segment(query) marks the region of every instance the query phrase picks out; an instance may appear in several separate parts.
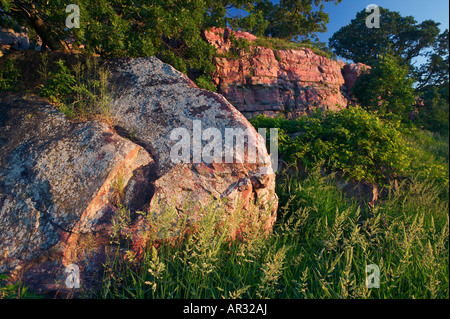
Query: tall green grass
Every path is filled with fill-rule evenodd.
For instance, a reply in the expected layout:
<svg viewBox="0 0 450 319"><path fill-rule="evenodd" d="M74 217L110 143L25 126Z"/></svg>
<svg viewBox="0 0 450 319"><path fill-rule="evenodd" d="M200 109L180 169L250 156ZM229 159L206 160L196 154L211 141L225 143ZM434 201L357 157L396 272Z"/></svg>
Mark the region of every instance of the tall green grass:
<svg viewBox="0 0 450 319"><path fill-rule="evenodd" d="M41 56L41 64L39 72L44 83L41 86L40 96L47 98L51 102L63 113L70 119L76 118L83 120L98 118L106 122L111 123L109 104L111 98L108 86L108 70L99 65L98 58L86 56L83 63L77 55L78 62L70 68L66 66L65 61L61 59L55 62L58 68L56 72L48 71L49 66L47 54L43 53Z"/></svg>
<svg viewBox="0 0 450 319"><path fill-rule="evenodd" d="M267 236L261 235L263 226L256 220L245 236L236 240L230 240L229 227L221 228L216 227L225 212L220 206L205 207L204 218L194 222L186 218L173 222L177 212L173 209L167 209L157 218L159 231L150 240L151 245L145 251L141 261L137 262L131 253L124 259L118 257L109 261L102 290L97 296L104 298L449 298L449 234L448 201L439 196L443 191L442 186L414 179L402 182L398 188L392 188L381 203L369 213L361 211L360 206L355 200L346 199L330 179L324 179L318 169L305 176L287 171L278 174L277 194L281 197L278 220L271 234ZM366 285L366 265L377 264L380 270L380 288L368 289ZM174 233L174 229L182 230L196 229L192 231Z"/></svg>
<svg viewBox="0 0 450 319"><path fill-rule="evenodd" d="M259 36L251 45L255 46L259 46L272 49L273 50L295 50L310 49L316 54L327 58L336 60L337 58L335 54L330 50L326 46L324 43L304 42L296 42L288 40L263 36Z"/></svg>
<svg viewBox="0 0 450 319"><path fill-rule="evenodd" d="M130 252L125 259L117 257L108 263L104 285L98 296L104 298L354 298L449 298L449 172L448 140L440 135L402 125L397 133L399 142L390 146L400 145L409 160L401 176L382 189L376 205L365 205L360 198L350 198L341 191L332 175L324 176L324 168L317 163L306 170L300 171L292 165L277 173L276 192L279 197L278 219L270 234L264 232L264 220L258 219L258 214L250 214L237 210L235 221L244 221L254 216L246 225L252 225L232 241L229 232L237 226L222 219L227 213L220 203L213 203L200 213L203 218L193 221L186 216L182 219L173 207L158 214L149 214L154 220L148 224L156 223L140 263ZM367 265L378 265L380 272L380 288L367 288ZM383 132L371 135L376 140Z"/></svg>
<svg viewBox="0 0 450 319"><path fill-rule="evenodd" d="M435 183L442 183L448 186L449 184L449 146L448 137L440 135L441 134L418 129L413 129L410 133L402 135L408 148L408 156L413 159L411 162L409 172L418 174L421 180L428 180Z"/></svg>

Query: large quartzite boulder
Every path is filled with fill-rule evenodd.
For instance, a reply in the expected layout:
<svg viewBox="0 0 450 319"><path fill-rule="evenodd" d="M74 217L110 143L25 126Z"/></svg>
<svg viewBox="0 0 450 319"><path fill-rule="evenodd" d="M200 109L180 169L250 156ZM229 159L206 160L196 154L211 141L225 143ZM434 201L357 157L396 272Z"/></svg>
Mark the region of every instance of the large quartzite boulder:
<svg viewBox="0 0 450 319"><path fill-rule="evenodd" d="M150 228L146 224L145 213L165 202L174 205L180 214L190 214L195 220L197 211L212 200L223 200L229 212L241 207L249 210L256 205L255 215L266 211L268 229L276 219L277 197L275 193L275 176L265 146L265 140L233 106L221 95L197 88L187 77L155 58L119 59L107 62L113 95L110 105L111 125L100 121L70 121L44 100L35 96L23 97L17 94L3 94L0 99L0 273L10 273L12 278L21 277L22 283L38 293L67 289L67 272L78 271L82 287L94 287L102 275L105 258L114 251L113 235L116 217L124 206L129 212L126 231L130 249L136 253L144 246ZM214 152L213 160L205 160L205 147L210 142L205 136L205 131L213 134L226 147L225 141L230 129L246 131L243 149L236 148L235 158L230 163L221 152ZM183 161L175 160L174 148L183 134L188 134L190 147ZM248 149L252 145L259 151L255 160L249 160ZM187 198L195 203L189 211L183 211Z"/></svg>

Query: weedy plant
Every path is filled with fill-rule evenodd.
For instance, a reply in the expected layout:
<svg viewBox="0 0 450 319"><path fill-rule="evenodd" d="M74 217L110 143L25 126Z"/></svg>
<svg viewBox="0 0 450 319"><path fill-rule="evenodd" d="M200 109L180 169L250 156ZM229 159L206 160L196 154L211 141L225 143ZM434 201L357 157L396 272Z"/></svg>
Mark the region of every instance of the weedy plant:
<svg viewBox="0 0 450 319"><path fill-rule="evenodd" d="M41 62L38 69L38 72L41 77L41 79L40 80L45 83L47 80L49 76L49 66L48 53L46 52L40 52Z"/></svg>
<svg viewBox="0 0 450 319"><path fill-rule="evenodd" d="M110 101L110 95L108 91L108 71L104 68L99 66L98 59L88 56L83 63L79 60L72 68L67 67L64 61L60 59L56 63L58 68L56 72L48 71L48 62L46 56L43 54L40 73L45 82L42 86L40 95L48 99L53 103L69 118L75 118L83 120L95 118L99 118L108 122L110 121L110 111L108 105Z"/></svg>
<svg viewBox="0 0 450 319"><path fill-rule="evenodd" d="M119 207L122 203L125 188L126 184L125 178L123 170L120 170L116 177L116 178L113 184L113 190L111 195L112 201L113 204Z"/></svg>
<svg viewBox="0 0 450 319"><path fill-rule="evenodd" d="M21 287L21 282L10 283L8 276L4 274L0 274L0 299L41 299L42 297L34 293L30 292L28 287Z"/></svg>
<svg viewBox="0 0 450 319"><path fill-rule="evenodd" d="M0 70L0 92L7 91L14 91L19 83L20 73L20 72L14 65L13 59L10 58L5 61L3 66Z"/></svg>

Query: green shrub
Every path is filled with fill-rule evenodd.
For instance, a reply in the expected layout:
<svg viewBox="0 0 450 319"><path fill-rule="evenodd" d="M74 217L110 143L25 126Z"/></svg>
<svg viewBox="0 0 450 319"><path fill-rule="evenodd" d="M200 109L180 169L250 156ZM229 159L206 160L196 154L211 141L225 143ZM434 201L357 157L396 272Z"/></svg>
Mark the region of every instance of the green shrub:
<svg viewBox="0 0 450 319"><path fill-rule="evenodd" d="M418 129L414 129L407 134L404 134L404 139L407 146L407 153L409 158L411 159L408 171L410 175L416 174L420 180L424 180L445 186L448 190L449 180L449 151L448 136L443 136L438 133L435 133ZM448 191L443 195L448 196Z"/></svg>
<svg viewBox="0 0 450 319"><path fill-rule="evenodd" d="M250 120L254 127L279 128L279 151L286 162L296 162L308 169L323 161L326 168L343 172L344 176L362 181L380 184L386 184L390 179L402 176L406 173L409 163L406 146L398 129L400 124L399 122L383 120L365 110L357 108L351 108L336 112L316 112L309 116L305 116L295 120L288 120L280 117L271 119L259 116ZM298 136L292 136L294 132Z"/></svg>
<svg viewBox="0 0 450 319"><path fill-rule="evenodd" d="M20 280L13 283L7 283L10 279L6 274L0 274L0 300L3 299L41 299L42 297L35 294L29 291L29 287L23 286Z"/></svg>
<svg viewBox="0 0 450 319"><path fill-rule="evenodd" d="M209 77L202 75L195 81L196 85L200 88L202 88L213 92L217 92L217 88Z"/></svg>
<svg viewBox="0 0 450 319"><path fill-rule="evenodd" d="M109 99L108 84L107 80L108 74L107 70L98 66L98 61L94 58L88 57L84 62L78 61L71 69L66 66L64 60L58 60L56 63L59 69L55 72L48 72L47 79L41 90L40 95L56 105L67 117L72 118L77 117L81 119L86 119L100 116L105 120L109 120Z"/></svg>
<svg viewBox="0 0 450 319"><path fill-rule="evenodd" d="M418 115L417 124L423 126L427 130L440 133L442 135L449 135L449 83L447 82L442 85L436 86L430 86L425 89L421 97L423 101L423 106L418 107Z"/></svg>
<svg viewBox="0 0 450 319"><path fill-rule="evenodd" d="M354 95L358 101L358 104L367 110L376 113L382 117L392 116L393 115L401 118L405 121L409 120L410 113L413 111L413 106L415 102L414 88L412 87L414 80L408 77L408 67L402 64L399 58L388 54L380 57L376 64L372 66L372 69L368 70L360 75L352 89Z"/></svg>
<svg viewBox="0 0 450 319"><path fill-rule="evenodd" d="M62 103L64 99L74 92L74 86L76 82L75 77L71 73L70 69L66 66L64 60L59 59L56 63L59 69L55 72L49 72L48 75L47 80L42 89L40 95L48 99L54 103Z"/></svg>
<svg viewBox="0 0 450 319"><path fill-rule="evenodd" d="M18 69L14 66L14 62L11 58L6 60L2 69L0 69L0 92L7 91L14 91L19 83L19 77L21 76Z"/></svg>
<svg viewBox="0 0 450 319"><path fill-rule="evenodd" d="M316 54L327 58L336 60L337 58L335 54L323 43L307 41L300 42L296 42L284 39L268 37L266 36L260 36L250 44L254 46L259 46L271 49L275 51L280 50L301 50L307 48L312 50Z"/></svg>
<svg viewBox="0 0 450 319"><path fill-rule="evenodd" d="M250 50L250 43L247 39L243 38L236 38L235 34L232 32L230 35L230 41L232 46L231 50L235 50L237 53L237 54L241 51L248 53Z"/></svg>

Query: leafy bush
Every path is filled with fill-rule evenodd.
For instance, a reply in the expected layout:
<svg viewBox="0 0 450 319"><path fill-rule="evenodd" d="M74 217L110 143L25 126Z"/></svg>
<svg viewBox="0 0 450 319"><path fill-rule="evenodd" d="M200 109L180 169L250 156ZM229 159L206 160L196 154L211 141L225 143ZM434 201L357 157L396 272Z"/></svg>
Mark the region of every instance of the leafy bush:
<svg viewBox="0 0 450 319"><path fill-rule="evenodd" d="M442 85L436 86L430 86L425 89L421 97L424 105L418 108L418 115L417 124L422 126L427 130L440 133L442 135L449 135L449 86L448 82Z"/></svg>
<svg viewBox="0 0 450 319"><path fill-rule="evenodd" d="M259 46L272 49L273 50L301 50L307 48L311 49L315 54L331 59L337 59L337 57L330 49L326 47L326 44L319 42L314 42L309 40L298 42L291 41L289 40L264 36L260 36L251 44L255 46Z"/></svg>
<svg viewBox="0 0 450 319"><path fill-rule="evenodd" d="M449 151L448 136L419 129L414 129L407 134L404 134L404 139L407 146L407 154L410 159L409 175L416 174L419 179L442 185L448 189L449 181ZM443 195L448 197L448 191Z"/></svg>
<svg viewBox="0 0 450 319"><path fill-rule="evenodd" d="M218 91L217 90L217 88L209 77L202 75L195 81L196 85L200 88L201 88L214 92Z"/></svg>
<svg viewBox="0 0 450 319"><path fill-rule="evenodd" d="M41 96L46 98L55 103L60 103L67 97L74 92L74 86L76 82L75 77L71 73L70 69L66 66L64 60L59 59L56 63L58 67L58 72L49 72L47 80L41 91Z"/></svg>
<svg viewBox="0 0 450 319"><path fill-rule="evenodd" d="M241 51L245 52L249 52L250 50L250 43L247 39L243 38L236 38L235 34L231 32L230 37L230 41L232 46L231 50L235 50L237 53L237 54Z"/></svg>
<svg viewBox="0 0 450 319"><path fill-rule="evenodd" d="M109 96L107 79L108 71L98 66L98 61L94 58L88 58L83 62L79 61L71 69L66 66L64 60L59 59L56 63L59 69L55 72L49 72L45 83L42 87L40 95L48 99L58 107L67 117L72 118L77 117L81 119L90 118L101 115L105 121L109 119Z"/></svg>
<svg viewBox="0 0 450 319"><path fill-rule="evenodd" d="M254 127L279 128L279 150L285 161L298 163L308 169L323 161L326 168L343 172L345 176L358 180L379 184L387 184L389 179L399 177L405 174L409 164L406 146L398 129L400 124L398 121L386 121L360 108L350 108L337 112L316 112L309 116L305 116L295 120L290 120L280 117L274 119L266 118L261 115L250 120Z"/></svg>
<svg viewBox="0 0 450 319"><path fill-rule="evenodd" d="M0 69L0 92L7 91L11 91L15 90L19 82L19 79L20 75L19 70L14 66L14 62L11 58L6 60L2 69Z"/></svg>
<svg viewBox="0 0 450 319"><path fill-rule="evenodd" d="M399 117L404 120L408 120L410 114L413 110L413 106L415 102L414 90L412 86L414 80L408 77L408 66L402 65L399 58L388 54L380 57L376 64L369 70L361 74L352 88L352 91L358 102L362 107L383 117L394 115Z"/></svg>
<svg viewBox="0 0 450 319"><path fill-rule="evenodd" d="M207 4L203 1L140 1L136 2L122 1L97 1L87 0L82 2L83 19L90 22L81 25L80 29L74 30L78 43L85 44L88 49L98 54L103 58L118 57L135 57L156 56L164 62L169 64L195 81L200 75L210 76L214 70L212 59L216 49L201 37L201 32L209 23L209 16L206 11Z"/></svg>

